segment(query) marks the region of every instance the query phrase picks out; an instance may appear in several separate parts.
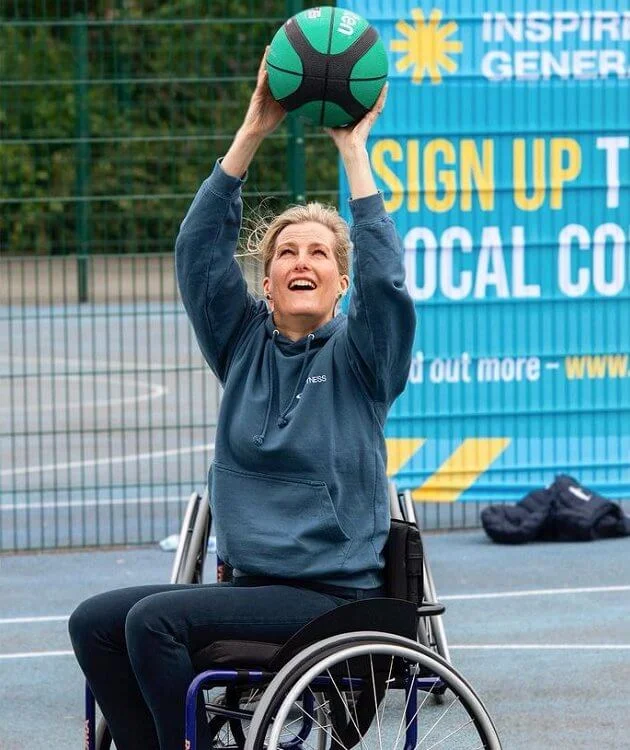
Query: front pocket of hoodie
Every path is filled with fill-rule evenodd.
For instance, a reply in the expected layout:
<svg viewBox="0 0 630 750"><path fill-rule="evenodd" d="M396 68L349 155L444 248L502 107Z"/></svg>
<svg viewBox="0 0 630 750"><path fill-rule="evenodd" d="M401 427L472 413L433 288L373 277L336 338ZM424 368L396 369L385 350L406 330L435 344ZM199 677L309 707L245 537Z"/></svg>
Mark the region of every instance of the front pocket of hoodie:
<svg viewBox="0 0 630 750"><path fill-rule="evenodd" d="M322 482L299 481L230 469L215 462L213 466L213 503L218 552L231 566L250 574L308 578L329 577L338 573L350 545L350 538L341 527L326 485Z"/></svg>

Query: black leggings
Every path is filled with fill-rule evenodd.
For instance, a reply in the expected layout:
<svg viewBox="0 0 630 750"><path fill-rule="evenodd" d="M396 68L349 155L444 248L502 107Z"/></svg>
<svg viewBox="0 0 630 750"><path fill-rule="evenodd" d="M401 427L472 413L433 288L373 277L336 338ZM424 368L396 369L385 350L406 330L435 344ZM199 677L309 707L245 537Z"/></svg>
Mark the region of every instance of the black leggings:
<svg viewBox="0 0 630 750"><path fill-rule="evenodd" d="M232 583L200 585L170 584L134 587L116 590L92 597L79 605L70 618L69 631L75 654L111 731L117 750L182 750L184 733L184 708L187 689L194 676L191 654L215 641L225 639L257 640L280 643L286 640L310 620L348 601L382 595L382 590L336 589L329 588L324 592L292 585L270 585L268 580L237 579Z"/></svg>

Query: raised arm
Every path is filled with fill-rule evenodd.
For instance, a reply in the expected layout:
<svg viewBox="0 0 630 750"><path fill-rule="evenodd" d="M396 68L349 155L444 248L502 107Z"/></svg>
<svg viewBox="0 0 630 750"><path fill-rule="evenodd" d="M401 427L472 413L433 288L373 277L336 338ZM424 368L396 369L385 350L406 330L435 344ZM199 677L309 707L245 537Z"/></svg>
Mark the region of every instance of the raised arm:
<svg viewBox="0 0 630 750"><path fill-rule="evenodd" d="M264 56L258 72L257 84L244 119L227 153L199 189L180 228L176 243L177 278L183 302L193 326L203 355L221 382L225 379L231 350L244 323L258 312L264 311L264 306L248 294L246 284L234 255L237 246L242 216L241 188L248 168L260 144L278 125L284 117L284 111L273 99L269 91Z"/></svg>
<svg viewBox="0 0 630 750"><path fill-rule="evenodd" d="M272 97L268 83L268 77L265 65L269 47L267 47L258 69L257 84L250 101L243 123L222 162L222 167L227 174L236 177L240 177L244 175L263 140L275 130L285 117L286 111Z"/></svg>
<svg viewBox="0 0 630 750"><path fill-rule="evenodd" d="M328 130L339 151L349 182L351 197L350 205L353 221L351 232L353 244L353 290L348 313L348 340L349 354L359 376L373 399L389 405L406 386L415 330L415 310L404 281L403 249L394 224L385 210L382 197L378 191L371 168L366 145L370 130L384 106L386 97L386 86L373 109L354 126Z"/></svg>

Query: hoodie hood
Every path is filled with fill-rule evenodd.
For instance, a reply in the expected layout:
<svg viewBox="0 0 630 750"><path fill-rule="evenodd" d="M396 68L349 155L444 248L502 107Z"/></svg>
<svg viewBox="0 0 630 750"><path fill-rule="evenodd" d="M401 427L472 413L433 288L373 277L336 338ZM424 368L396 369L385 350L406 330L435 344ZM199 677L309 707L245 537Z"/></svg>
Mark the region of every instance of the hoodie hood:
<svg viewBox="0 0 630 750"><path fill-rule="evenodd" d="M308 368L313 360L313 356L344 323L345 316L340 314L313 332L298 340L294 341L283 335L275 328L271 312L265 322L265 329L267 337L271 339L270 345L271 349L268 356L269 370L269 394L264 419L259 432L253 436L253 441L256 446L261 447L265 440L271 417L277 381L279 376L278 367L278 353L274 350L278 348L284 357L302 357L302 362L298 375L295 380L290 398L283 404L279 404L279 411L276 421L277 427L281 429L288 424L292 411L299 406L299 394L303 388Z"/></svg>
<svg viewBox="0 0 630 750"><path fill-rule="evenodd" d="M305 349L310 336L311 338L310 348L317 348L318 344L323 344L343 325L346 318L345 314L340 313L325 324L306 336L296 341L290 339L280 333L274 324L272 313L269 313L265 322L265 329L268 337L274 340L276 345L280 347L283 352L287 354L294 350L296 354L299 353Z"/></svg>

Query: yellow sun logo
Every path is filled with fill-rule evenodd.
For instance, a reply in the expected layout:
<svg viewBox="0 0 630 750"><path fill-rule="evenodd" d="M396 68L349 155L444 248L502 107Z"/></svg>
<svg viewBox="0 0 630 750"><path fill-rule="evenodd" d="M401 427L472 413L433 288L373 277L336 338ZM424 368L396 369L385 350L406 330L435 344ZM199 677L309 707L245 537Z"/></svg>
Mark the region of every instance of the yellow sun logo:
<svg viewBox="0 0 630 750"><path fill-rule="evenodd" d="M451 56L462 53L462 42L448 39L457 31L457 24L451 21L441 26L442 12L436 8L432 10L427 21L423 12L420 8L414 8L411 12L414 23L414 27L401 19L396 25L397 31L406 38L391 41L391 51L405 54L396 62L396 68L400 73L413 66L412 83L420 84L426 73L431 79L432 83L440 83L442 79L441 68L451 74L459 68L457 63Z"/></svg>

